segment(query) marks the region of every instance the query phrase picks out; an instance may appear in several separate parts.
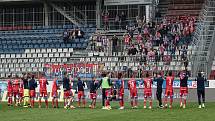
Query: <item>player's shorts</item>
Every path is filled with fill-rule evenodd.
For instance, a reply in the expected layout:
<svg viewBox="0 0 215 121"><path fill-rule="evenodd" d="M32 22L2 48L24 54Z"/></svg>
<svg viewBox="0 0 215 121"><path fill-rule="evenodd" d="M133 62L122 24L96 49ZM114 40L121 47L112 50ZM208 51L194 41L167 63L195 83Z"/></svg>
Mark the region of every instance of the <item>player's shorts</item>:
<svg viewBox="0 0 215 121"><path fill-rule="evenodd" d="M92 99L92 100L97 98L97 94L95 93L90 93L90 99Z"/></svg>
<svg viewBox="0 0 215 121"><path fill-rule="evenodd" d="M148 98L147 97L151 98L152 96L152 91L144 91L144 98Z"/></svg>
<svg viewBox="0 0 215 121"><path fill-rule="evenodd" d="M124 90L119 90L119 99L123 99L124 95Z"/></svg>
<svg viewBox="0 0 215 121"><path fill-rule="evenodd" d="M30 90L30 97L33 98L37 95L36 94L35 90Z"/></svg>
<svg viewBox="0 0 215 121"><path fill-rule="evenodd" d="M8 91L7 94L8 97L12 97L13 96L13 92L12 91Z"/></svg>
<svg viewBox="0 0 215 121"><path fill-rule="evenodd" d="M188 87L180 87L180 96L187 96L188 92Z"/></svg>
<svg viewBox="0 0 215 121"><path fill-rule="evenodd" d="M80 97L85 98L84 91L78 91L78 99L82 98Z"/></svg>
<svg viewBox="0 0 215 121"><path fill-rule="evenodd" d="M52 95L53 98L57 98L58 96L58 92L56 91L52 91L51 95Z"/></svg>
<svg viewBox="0 0 215 121"><path fill-rule="evenodd" d="M137 98L138 96L137 95L137 91L130 91L130 97L133 98Z"/></svg>
<svg viewBox="0 0 215 121"><path fill-rule="evenodd" d="M111 89L106 89L105 91L105 95L108 99L109 98L111 97L111 93L112 93Z"/></svg>
<svg viewBox="0 0 215 121"><path fill-rule="evenodd" d="M29 97L29 89L24 89L24 97Z"/></svg>
<svg viewBox="0 0 215 121"><path fill-rule="evenodd" d="M40 93L40 97L47 97L47 90L41 90Z"/></svg>
<svg viewBox="0 0 215 121"><path fill-rule="evenodd" d="M24 97L24 93L22 92L20 92L19 95L19 97Z"/></svg>
<svg viewBox="0 0 215 121"><path fill-rule="evenodd" d="M165 94L166 98L168 96L173 96L173 90L169 89L171 90L167 89L166 88Z"/></svg>
<svg viewBox="0 0 215 121"><path fill-rule="evenodd" d="M72 91L68 90L64 90L64 98L69 98L73 96L73 95Z"/></svg>
<svg viewBox="0 0 215 121"><path fill-rule="evenodd" d="M17 98L19 97L19 93L20 92L16 91L14 93L13 91L13 96Z"/></svg>

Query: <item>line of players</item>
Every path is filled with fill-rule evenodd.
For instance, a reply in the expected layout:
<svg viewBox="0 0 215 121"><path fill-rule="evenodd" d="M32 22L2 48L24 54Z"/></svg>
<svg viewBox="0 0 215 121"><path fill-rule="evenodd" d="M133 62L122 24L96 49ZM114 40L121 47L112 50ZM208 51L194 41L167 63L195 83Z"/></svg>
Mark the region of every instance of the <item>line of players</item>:
<svg viewBox="0 0 215 121"><path fill-rule="evenodd" d="M103 74L101 81L97 81L95 76L90 83L90 97L91 101L90 108L95 108L96 104L97 95L97 91L101 86L102 90L102 95L104 100L105 106L104 103L102 109L106 109L111 110L110 102L114 96L119 100L120 109L124 109L124 81L120 72L117 80L111 82L107 74ZM12 97L14 97L14 102L17 107L24 101L24 107L34 107L34 99L36 95L35 89L36 89L38 84L34 78L34 75L25 74L21 80L16 76L15 79L9 79L7 89L8 93L8 106L12 106ZM166 81L165 97L164 101L165 105L162 105L162 87L164 79L161 75L161 73L156 73L156 77L152 78L147 72L146 76L147 77L143 79L144 89L143 88L144 94L144 108L147 108L146 102L149 101L149 109L153 108L152 107L152 87L153 81L157 81L157 90L156 94L159 104L159 108L168 107L167 102L169 96L170 101L169 108L172 108L173 98L173 85L174 77L170 71L165 79ZM63 79L64 101L64 108L69 108L73 109L76 107L73 105L74 99L74 95L72 91L72 87L71 80L65 72ZM187 87L188 76L185 71L180 74L180 107L186 108L186 100L188 92L188 85ZM137 86L135 78L135 74L133 74L131 79L128 82L128 87L130 94L131 104L132 108L137 108L138 104L138 99ZM46 108L48 108L47 88L48 82L43 74L39 81L39 108L41 108L41 99L44 98L45 100ZM52 89L51 93L52 99L52 108L59 108L58 101L58 94L57 90L58 90L60 86L59 82L59 78L55 77L53 81ZM81 101L82 99L83 107L87 106L86 105L84 90L85 84L79 77L78 79L77 85L78 95L78 107L81 107ZM204 108L204 98L202 106ZM103 82L108 82L107 84L103 84ZM105 90L103 95L103 87Z"/></svg>

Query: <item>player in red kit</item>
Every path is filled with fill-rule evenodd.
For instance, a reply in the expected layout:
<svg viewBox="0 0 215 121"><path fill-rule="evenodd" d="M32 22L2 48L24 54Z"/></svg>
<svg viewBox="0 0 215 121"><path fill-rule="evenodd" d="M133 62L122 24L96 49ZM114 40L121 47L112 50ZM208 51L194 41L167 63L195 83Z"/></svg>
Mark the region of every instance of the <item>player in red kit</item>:
<svg viewBox="0 0 215 121"><path fill-rule="evenodd" d="M172 108L173 96L173 86L174 76L173 78L172 73L171 70L166 78L166 84L165 99L165 105L166 109L168 105L167 104L167 98L170 97L170 103L169 108Z"/></svg>
<svg viewBox="0 0 215 121"><path fill-rule="evenodd" d="M59 89L58 82L58 78L56 77L53 81L52 90L52 94L51 92L52 98L52 107L54 108L58 108L58 94L57 90ZM56 102L56 106L55 104Z"/></svg>
<svg viewBox="0 0 215 121"><path fill-rule="evenodd" d="M138 104L137 100L138 96L137 93L136 80L134 79L135 75L131 76L133 77L128 81L128 88L130 91L131 104L132 108L137 108L137 102Z"/></svg>
<svg viewBox="0 0 215 121"><path fill-rule="evenodd" d="M19 93L20 81L18 76L17 74L13 82L13 93L15 106L18 106L19 104L19 97L20 99Z"/></svg>
<svg viewBox="0 0 215 121"><path fill-rule="evenodd" d="M46 75L42 74L42 78L39 79L39 83L40 87L39 90L40 95L39 100L39 108L41 108L41 98L44 97L46 106L47 109L48 107L48 103L47 90L48 81L47 80L44 76Z"/></svg>
<svg viewBox="0 0 215 121"><path fill-rule="evenodd" d="M124 109L124 80L122 78L122 73L119 73L118 76L118 81L117 79L116 83L118 90L118 94L120 109L119 107L120 110Z"/></svg>
<svg viewBox="0 0 215 121"><path fill-rule="evenodd" d="M23 101L24 97L24 88L23 81L20 81L19 90L19 103L20 105Z"/></svg>
<svg viewBox="0 0 215 121"><path fill-rule="evenodd" d="M187 82L188 80L188 76L186 72L182 72L180 75L180 107L183 108L181 107L186 108L186 100L188 92ZM184 99L184 105L182 101L182 100Z"/></svg>
<svg viewBox="0 0 215 121"><path fill-rule="evenodd" d="M149 103L150 103L149 109L153 108L152 107L152 84L153 82L151 78L150 78L148 73L147 72L146 77L144 80L144 108L146 108L146 103L148 98L149 99Z"/></svg>
<svg viewBox="0 0 215 121"><path fill-rule="evenodd" d="M7 90L8 102L8 106L12 106L12 102L13 90L13 83L11 79L11 75L9 75L8 78L9 78L7 82Z"/></svg>

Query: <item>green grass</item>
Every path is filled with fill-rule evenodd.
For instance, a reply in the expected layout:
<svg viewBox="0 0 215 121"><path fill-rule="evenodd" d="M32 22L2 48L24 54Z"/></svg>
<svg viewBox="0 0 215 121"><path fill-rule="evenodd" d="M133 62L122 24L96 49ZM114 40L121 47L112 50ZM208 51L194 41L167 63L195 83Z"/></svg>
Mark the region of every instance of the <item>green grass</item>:
<svg viewBox="0 0 215 121"><path fill-rule="evenodd" d="M48 108L50 109L41 108L43 109L36 108L32 109L28 108L14 107L7 107L6 103L0 104L0 121L215 121L215 103L207 103L205 109L200 109L196 108L198 107L197 103L190 103L188 104L186 109L180 109L178 103L175 103L173 108L172 110L168 109L159 109L155 108L151 110L149 109L143 109L143 104L139 102L139 108L137 109L131 109L129 103L126 103L125 110L118 110L118 103L113 101L112 105L113 109L109 111L107 110L102 110L100 106L95 109L83 108L79 108L72 110L67 110L62 108L56 109ZM100 104L102 103L97 103L98 106L102 105Z"/></svg>

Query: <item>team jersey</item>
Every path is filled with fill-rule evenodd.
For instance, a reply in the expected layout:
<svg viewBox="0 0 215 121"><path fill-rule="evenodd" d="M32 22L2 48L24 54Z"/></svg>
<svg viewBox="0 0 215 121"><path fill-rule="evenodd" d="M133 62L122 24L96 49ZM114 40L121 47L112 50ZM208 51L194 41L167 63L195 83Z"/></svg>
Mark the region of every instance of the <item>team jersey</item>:
<svg viewBox="0 0 215 121"><path fill-rule="evenodd" d="M166 78L166 89L168 90L172 90L173 89L173 85L174 77L173 76L169 76L167 77Z"/></svg>
<svg viewBox="0 0 215 121"><path fill-rule="evenodd" d="M52 87L52 92L57 92L58 88L58 80L56 79L54 79Z"/></svg>
<svg viewBox="0 0 215 121"><path fill-rule="evenodd" d="M19 89L19 93L23 93L24 89L23 91L24 87L23 81L21 81L19 87L20 85Z"/></svg>
<svg viewBox="0 0 215 121"><path fill-rule="evenodd" d="M41 91L47 91L47 88L48 82L46 78L42 78L39 80L40 90Z"/></svg>
<svg viewBox="0 0 215 121"><path fill-rule="evenodd" d="M136 85L136 80L134 79L130 79L128 82L128 87L130 91L136 91L137 90Z"/></svg>
<svg viewBox="0 0 215 121"><path fill-rule="evenodd" d="M69 91L71 88L70 82L69 78L65 77L63 79L63 87L64 91Z"/></svg>
<svg viewBox="0 0 215 121"><path fill-rule="evenodd" d="M83 81L79 80L78 81L77 83L78 91L84 91L85 83Z"/></svg>
<svg viewBox="0 0 215 121"><path fill-rule="evenodd" d="M13 91L13 87L12 82L13 81L9 80L7 82L7 90L8 92L12 92Z"/></svg>
<svg viewBox="0 0 215 121"><path fill-rule="evenodd" d="M184 74L181 74L180 77L180 87L187 87L188 76Z"/></svg>
<svg viewBox="0 0 215 121"><path fill-rule="evenodd" d="M15 92L19 92L20 82L18 79L15 79L13 82L13 91Z"/></svg>
<svg viewBox="0 0 215 121"><path fill-rule="evenodd" d="M152 79L151 78L147 78L145 79L144 80L144 91L147 91L152 90Z"/></svg>

